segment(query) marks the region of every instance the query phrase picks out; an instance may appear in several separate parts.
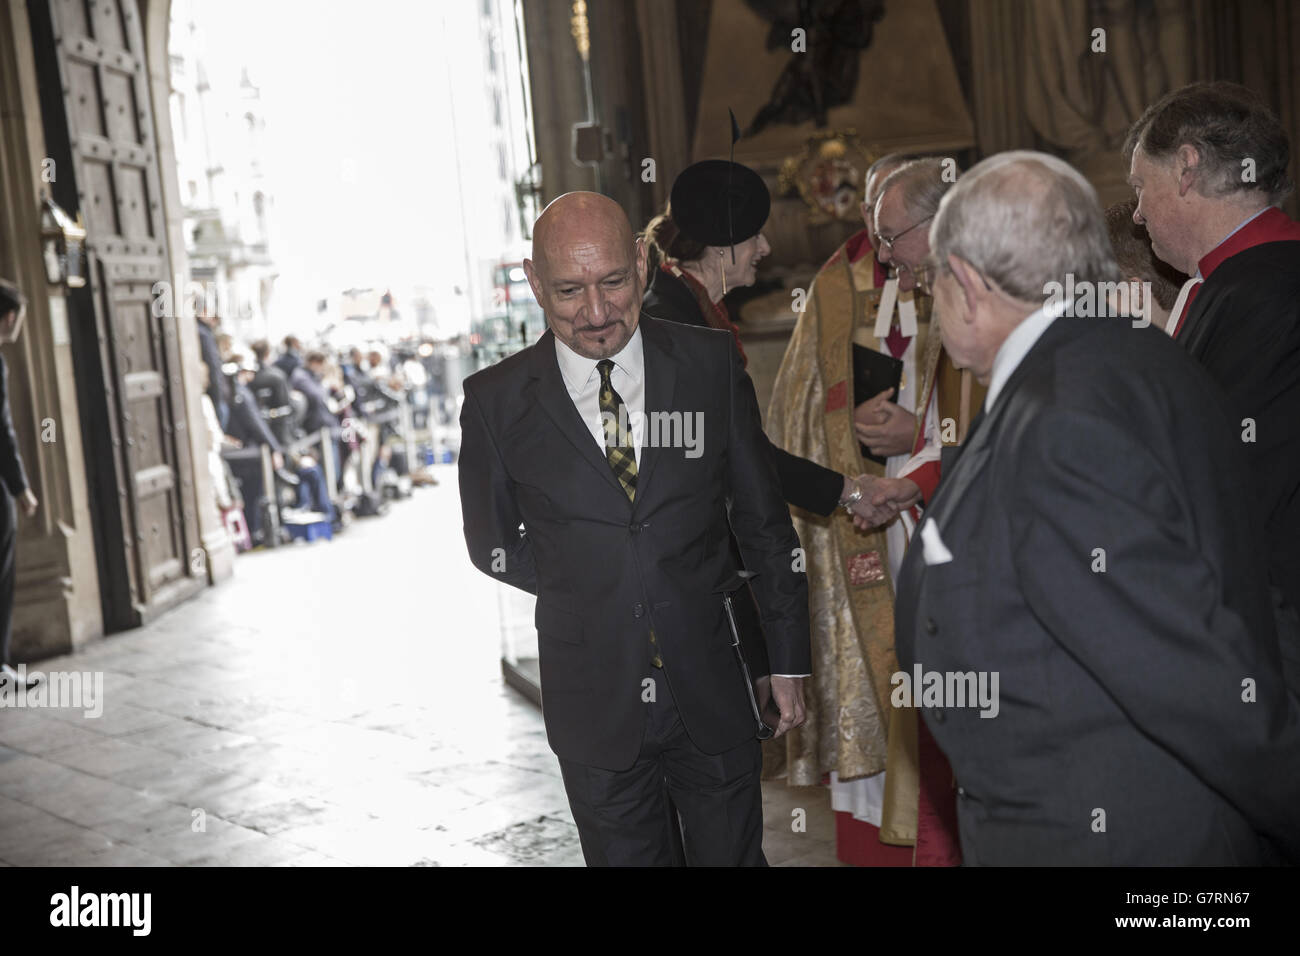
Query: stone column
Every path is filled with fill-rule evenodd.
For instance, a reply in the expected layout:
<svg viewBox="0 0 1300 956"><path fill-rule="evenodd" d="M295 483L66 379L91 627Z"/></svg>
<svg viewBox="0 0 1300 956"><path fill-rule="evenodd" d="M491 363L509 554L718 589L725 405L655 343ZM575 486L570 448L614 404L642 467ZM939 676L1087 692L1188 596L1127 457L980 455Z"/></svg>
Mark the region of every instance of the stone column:
<svg viewBox="0 0 1300 956"><path fill-rule="evenodd" d="M201 409L202 382L196 322L183 319L177 323L186 420L193 474L180 476L190 495L187 506L196 509L201 545L210 582L215 584L231 576L234 569L234 548L219 515L207 466L206 424ZM145 42L163 212L167 227L167 242L174 276L184 278L189 274L183 231L183 209L180 196L169 100L171 87L168 41L170 22L170 0L140 0L140 10ZM178 308L183 298L183 288L173 289L173 296Z"/></svg>

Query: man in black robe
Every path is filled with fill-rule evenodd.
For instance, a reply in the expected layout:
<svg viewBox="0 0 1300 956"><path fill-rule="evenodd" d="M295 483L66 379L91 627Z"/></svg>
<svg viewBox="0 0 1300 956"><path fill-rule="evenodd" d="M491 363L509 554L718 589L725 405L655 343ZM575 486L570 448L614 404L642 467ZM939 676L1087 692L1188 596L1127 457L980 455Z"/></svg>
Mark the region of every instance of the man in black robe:
<svg viewBox="0 0 1300 956"><path fill-rule="evenodd" d="M1276 207L1294 187L1288 176L1289 140L1280 123L1254 93L1233 83L1196 83L1168 95L1146 110L1130 132L1125 150L1138 203L1133 219L1147 227L1156 256L1192 277L1174 307L1173 335L1225 391L1250 464L1250 485L1240 492L1251 505L1261 550L1266 558L1278 635L1290 689L1300 691L1300 439L1300 226Z"/></svg>

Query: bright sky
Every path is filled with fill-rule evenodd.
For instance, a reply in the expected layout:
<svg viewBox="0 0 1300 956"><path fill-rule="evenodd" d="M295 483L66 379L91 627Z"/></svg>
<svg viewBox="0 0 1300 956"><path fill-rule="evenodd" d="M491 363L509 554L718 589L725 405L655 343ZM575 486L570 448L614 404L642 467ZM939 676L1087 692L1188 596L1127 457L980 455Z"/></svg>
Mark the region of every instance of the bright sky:
<svg viewBox="0 0 1300 956"><path fill-rule="evenodd" d="M280 272L271 319L280 328L301 313L304 329L316 321L315 301L350 287L431 288L444 330L464 307L451 288L466 285L458 173L452 137L450 76L458 74L457 117L463 122L465 79L473 86L480 55L473 0L192 0L211 85L237 83L241 67L247 66L253 83L260 87L266 120L264 166L273 200L271 252Z"/></svg>

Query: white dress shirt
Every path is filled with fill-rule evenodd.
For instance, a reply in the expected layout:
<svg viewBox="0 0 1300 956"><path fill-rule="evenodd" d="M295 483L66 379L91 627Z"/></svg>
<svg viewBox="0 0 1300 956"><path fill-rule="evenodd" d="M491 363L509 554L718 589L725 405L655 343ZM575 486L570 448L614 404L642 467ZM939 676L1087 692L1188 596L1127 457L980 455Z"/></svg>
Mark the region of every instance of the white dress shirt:
<svg viewBox="0 0 1300 956"><path fill-rule="evenodd" d="M984 403L985 415L991 410L1000 392L1024 358L1055 319L1064 313L1066 306L1065 301L1054 301L1027 316L1008 336L995 355Z"/></svg>
<svg viewBox="0 0 1300 956"><path fill-rule="evenodd" d="M556 336L555 341L556 355L562 377L569 395L604 456L605 452L605 438L599 403L601 377L597 368L598 360L580 356ZM620 352L610 357L615 365L611 372L611 384L627 408L629 426L638 467L644 435L644 355L641 331L638 327Z"/></svg>
<svg viewBox="0 0 1300 956"><path fill-rule="evenodd" d="M557 362L568 393L603 456L605 452L605 435L599 407L600 374L597 368L598 360L579 355L555 336ZM610 358L616 364L611 373L611 383L627 407L630 431L638 466L640 462L645 423L644 352L639 326L622 350ZM795 675L771 675L786 677L806 677L810 674Z"/></svg>

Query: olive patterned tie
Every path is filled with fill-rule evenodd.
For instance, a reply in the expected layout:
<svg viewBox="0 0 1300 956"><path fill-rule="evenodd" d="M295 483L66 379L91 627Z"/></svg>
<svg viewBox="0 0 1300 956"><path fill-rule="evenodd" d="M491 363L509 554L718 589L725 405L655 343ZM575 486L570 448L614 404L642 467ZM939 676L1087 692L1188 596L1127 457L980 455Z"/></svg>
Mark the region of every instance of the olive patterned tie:
<svg viewBox="0 0 1300 956"><path fill-rule="evenodd" d="M629 427L623 435L624 443L620 444L619 424L629 421L623 400L612 386L611 373L615 363L605 358L597 363L601 378L599 404L605 437L606 455L611 468L630 499L634 501L637 475L637 465Z"/></svg>

